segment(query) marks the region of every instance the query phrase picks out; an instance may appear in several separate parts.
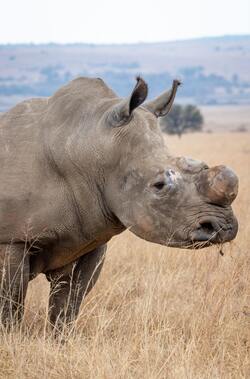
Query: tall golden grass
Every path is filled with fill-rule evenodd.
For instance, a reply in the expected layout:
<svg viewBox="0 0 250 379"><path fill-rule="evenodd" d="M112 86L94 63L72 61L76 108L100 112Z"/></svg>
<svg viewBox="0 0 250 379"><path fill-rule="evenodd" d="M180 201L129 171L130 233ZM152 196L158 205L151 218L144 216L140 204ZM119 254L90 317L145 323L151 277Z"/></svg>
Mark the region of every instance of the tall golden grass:
<svg viewBox="0 0 250 379"><path fill-rule="evenodd" d="M26 310L23 329L0 334L0 378L56 378L100 378L105 379L124 378L191 378L250 378L250 228L249 224L250 206L250 134L195 134L183 136L180 140L175 137L167 137L167 142L172 152L179 155L186 155L204 160L211 165L221 163L229 165L236 171L240 179L240 188L239 195L234 204L234 209L239 221L240 228L236 240L223 248L224 256L220 255L217 246L198 251L172 249L145 242L128 232L113 239L109 246L107 257L99 281L83 304L76 326L66 343L62 344L52 338L46 327L48 292L48 284L42 275L30 283L26 304Z"/></svg>

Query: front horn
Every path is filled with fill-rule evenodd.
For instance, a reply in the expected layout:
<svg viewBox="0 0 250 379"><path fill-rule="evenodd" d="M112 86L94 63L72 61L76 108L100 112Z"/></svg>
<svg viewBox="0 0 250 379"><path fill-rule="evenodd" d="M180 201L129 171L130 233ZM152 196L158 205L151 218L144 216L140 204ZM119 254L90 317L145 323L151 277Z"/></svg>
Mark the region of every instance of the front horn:
<svg viewBox="0 0 250 379"><path fill-rule="evenodd" d="M206 197L211 203L224 206L230 205L236 197L238 192L238 178L234 172L230 168L220 165L222 166L216 166L212 168L208 169L202 171L198 179L197 185L199 193Z"/></svg>

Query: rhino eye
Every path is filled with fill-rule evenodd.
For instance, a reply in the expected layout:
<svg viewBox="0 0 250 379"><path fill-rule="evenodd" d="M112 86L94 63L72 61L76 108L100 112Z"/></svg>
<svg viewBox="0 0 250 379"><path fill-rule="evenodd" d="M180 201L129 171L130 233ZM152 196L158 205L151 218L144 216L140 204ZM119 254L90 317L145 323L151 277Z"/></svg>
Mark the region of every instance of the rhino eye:
<svg viewBox="0 0 250 379"><path fill-rule="evenodd" d="M165 182L163 181L158 181L160 182L156 182L154 185L154 187L158 190L162 190L164 188L165 184Z"/></svg>

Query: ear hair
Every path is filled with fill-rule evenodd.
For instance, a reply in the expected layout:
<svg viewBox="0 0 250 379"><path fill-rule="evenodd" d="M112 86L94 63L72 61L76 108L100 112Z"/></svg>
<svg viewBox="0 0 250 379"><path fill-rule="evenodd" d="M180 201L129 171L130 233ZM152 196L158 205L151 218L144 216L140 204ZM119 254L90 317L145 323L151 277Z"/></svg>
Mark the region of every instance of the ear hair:
<svg viewBox="0 0 250 379"><path fill-rule="evenodd" d="M130 96L122 101L116 105L114 107L109 115L108 119L111 125L115 127L119 127L124 125L129 122L132 116L133 111L143 103L147 96L148 92L148 87L146 83L140 76L136 77L137 82Z"/></svg>
<svg viewBox="0 0 250 379"><path fill-rule="evenodd" d="M145 100L147 96L148 92L148 86L146 82L139 76L136 77L137 83L131 95L130 100L130 114L132 113L134 109L142 104Z"/></svg>
<svg viewBox="0 0 250 379"><path fill-rule="evenodd" d="M177 91L178 86L182 84L179 80L175 79L173 82L171 90L165 92L161 95L155 99L147 103L143 106L147 109L157 117L161 117L166 115L170 110L173 104Z"/></svg>

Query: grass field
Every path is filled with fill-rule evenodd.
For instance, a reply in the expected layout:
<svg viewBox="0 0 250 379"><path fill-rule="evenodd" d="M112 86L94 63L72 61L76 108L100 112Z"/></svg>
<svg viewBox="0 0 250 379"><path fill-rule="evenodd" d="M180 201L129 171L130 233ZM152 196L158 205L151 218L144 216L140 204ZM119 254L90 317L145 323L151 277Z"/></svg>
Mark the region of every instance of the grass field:
<svg viewBox="0 0 250 379"><path fill-rule="evenodd" d="M215 132L227 132L236 131L240 128L243 128L249 132L250 132L250 105L228 105L220 106L216 105L212 106L201 106L199 107L204 117L204 130Z"/></svg>
<svg viewBox="0 0 250 379"><path fill-rule="evenodd" d="M224 256L220 255L217 246L200 251L191 251L167 248L145 242L127 232L113 239L109 246L107 257L99 281L82 306L76 329L65 344L60 344L53 339L45 328L48 296L48 285L42 275L30 283L23 330L0 335L0 378L40 378L60 378L99 379L134 378L138 379L179 378L201 379L210 378L250 378L250 225L249 221L250 209L250 133L205 134L184 135L181 139L174 137L167 137L167 142L171 151L176 154L190 156L204 160L211 165L220 163L229 165L236 171L240 179L240 188L239 195L234 204L234 209L239 221L239 231L237 239L223 248Z"/></svg>

